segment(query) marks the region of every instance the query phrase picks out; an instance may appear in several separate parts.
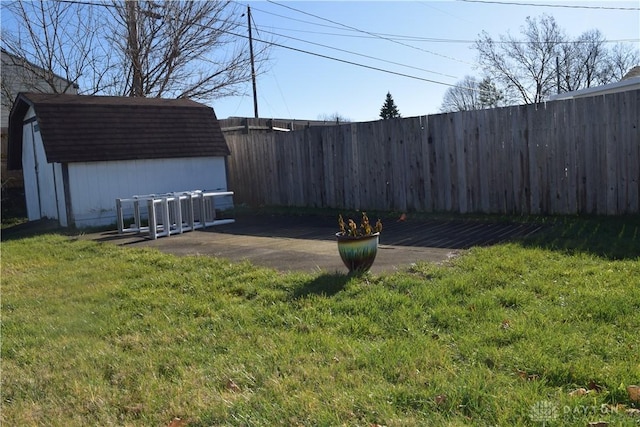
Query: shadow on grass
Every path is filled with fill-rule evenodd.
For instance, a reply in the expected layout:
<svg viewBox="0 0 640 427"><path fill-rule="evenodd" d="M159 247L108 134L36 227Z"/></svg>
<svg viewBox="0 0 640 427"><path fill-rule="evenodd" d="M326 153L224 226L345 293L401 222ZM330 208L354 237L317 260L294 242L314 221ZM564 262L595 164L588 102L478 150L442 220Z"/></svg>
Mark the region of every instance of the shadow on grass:
<svg viewBox="0 0 640 427"><path fill-rule="evenodd" d="M4 241L19 239L53 233L63 233L66 231L60 227L57 220L53 220L45 219L27 222L25 217L23 222L17 221L6 227L4 222L1 232L1 240Z"/></svg>
<svg viewBox="0 0 640 427"><path fill-rule="evenodd" d="M305 283L300 287L294 290L292 297L294 299L303 298L310 295L314 295L331 296L335 295L344 289L345 285L355 276L350 274L334 273L332 274L323 274L310 281Z"/></svg>
<svg viewBox="0 0 640 427"><path fill-rule="evenodd" d="M524 247L539 247L547 249L565 251L569 253L586 253L612 260L635 259L640 258L640 215L628 216L605 217L601 216L585 217L565 217L549 218L549 227L521 241Z"/></svg>

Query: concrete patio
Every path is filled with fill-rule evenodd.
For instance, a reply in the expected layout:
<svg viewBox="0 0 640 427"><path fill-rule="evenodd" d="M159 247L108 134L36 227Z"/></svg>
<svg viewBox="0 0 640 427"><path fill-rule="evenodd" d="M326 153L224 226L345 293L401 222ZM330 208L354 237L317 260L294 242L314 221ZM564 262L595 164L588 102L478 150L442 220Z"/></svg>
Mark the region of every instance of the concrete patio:
<svg viewBox="0 0 640 427"><path fill-rule="evenodd" d="M129 247L149 247L177 255L200 255L221 257L233 261L247 260L256 265L270 267L280 271L327 272L348 272L339 257L335 240L336 218L323 216L256 215L238 217L235 223L217 226L153 240L147 236L138 234L118 234L116 230L86 235L82 237ZM441 262L472 246L485 246L532 234L540 229L541 225L495 222L416 220L399 221L386 219L381 237L378 254L371 271L376 274L388 273L409 268L415 262Z"/></svg>

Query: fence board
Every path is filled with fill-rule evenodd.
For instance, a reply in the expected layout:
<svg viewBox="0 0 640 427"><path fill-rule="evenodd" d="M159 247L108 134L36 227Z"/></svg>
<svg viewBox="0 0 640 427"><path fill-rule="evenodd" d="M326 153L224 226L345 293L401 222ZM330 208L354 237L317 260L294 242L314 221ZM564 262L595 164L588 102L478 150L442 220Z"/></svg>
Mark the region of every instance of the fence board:
<svg viewBox="0 0 640 427"><path fill-rule="evenodd" d="M628 121L627 116L622 112L627 111L628 101L624 96L618 106L618 114L622 115L617 132L620 136L619 141L620 146L617 151L618 159L618 165L617 176L618 188L616 212L626 212L628 204L629 173L630 165L629 166L630 155L628 143L624 137Z"/></svg>
<svg viewBox="0 0 640 427"><path fill-rule="evenodd" d="M372 208L377 209L386 202L386 189L387 185L386 166L386 158L385 150L387 146L384 140L384 136L379 134L379 123L372 122L367 128L370 133L368 141L369 143L368 148L369 152L367 158L369 163L367 175L367 182L371 183L369 187L369 205L368 209Z"/></svg>
<svg viewBox="0 0 640 427"><path fill-rule="evenodd" d="M489 110L480 110L476 116L478 120L476 141L478 153L476 167L478 176L479 190L479 204L476 208L476 211L483 212L489 212L491 204L490 175L492 168L491 160L492 158L492 147L489 143L488 126L488 118Z"/></svg>
<svg viewBox="0 0 640 427"><path fill-rule="evenodd" d="M577 160L577 154L576 133L575 103L566 103L565 110L566 114L561 135L561 143L565 144L566 160L567 196L566 213L576 212L577 208L578 169Z"/></svg>
<svg viewBox="0 0 640 427"><path fill-rule="evenodd" d="M584 158L585 164L584 177L585 209L585 213L592 214L596 213L597 209L597 189L599 178L600 165L598 163L597 148L599 144L597 137L594 133L595 123L590 120L590 108L592 108L588 100L578 103L578 100L574 100L577 106L581 109L584 120L583 124L584 136L583 146L585 150Z"/></svg>
<svg viewBox="0 0 640 427"><path fill-rule="evenodd" d="M429 116L422 116L420 123L420 134L419 138L421 163L421 168L416 171L422 174L419 179L422 186L423 186L424 198L421 210L428 212L433 212L432 195L432 182L431 161L429 137Z"/></svg>
<svg viewBox="0 0 640 427"><path fill-rule="evenodd" d="M256 205L312 206L357 209L538 214L619 214L640 213L640 89L616 94L513 107L333 126L305 127L300 131L282 132L253 130L247 134L236 131L225 133L232 153L228 160L229 188L235 191L235 202ZM243 121L250 127L253 121Z"/></svg>
<svg viewBox="0 0 640 427"><path fill-rule="evenodd" d="M348 175L350 166L348 156L347 148L344 143L344 137L340 134L340 129L337 127L328 132L336 151L337 157L335 173L336 181L334 187L335 195L337 203L337 207L343 208L349 205L350 201L345 198L345 188L348 184Z"/></svg>
<svg viewBox="0 0 640 427"><path fill-rule="evenodd" d="M421 211L426 210L424 175L422 171L423 165L422 125L424 117L417 117L409 122L410 127L407 136L407 143L406 147L408 168L407 175L408 194L407 199L407 211Z"/></svg>
<svg viewBox="0 0 640 427"><path fill-rule="evenodd" d="M640 91L626 93L627 105L627 123L624 127L625 131L622 135L628 146L629 159L628 176L629 183L627 196L628 200L626 213L636 213L640 212L640 119Z"/></svg>
<svg viewBox="0 0 640 427"><path fill-rule="evenodd" d="M497 130L500 143L500 147L499 151L500 155L498 167L496 170L500 172L500 179L496 180L500 190L500 195L499 200L503 200L500 207L500 213L506 213L512 211L513 199L513 194L511 190L513 179L513 173L510 156L510 118L511 108L504 113L495 110L498 124Z"/></svg>
<svg viewBox="0 0 640 427"><path fill-rule="evenodd" d="M451 124L453 127L454 138L453 139L453 155L450 160L452 164L452 170L455 174L455 178L451 180L456 194L452 196L452 209L456 210L462 213L468 213L467 199L468 201L466 172L465 151L466 128L465 125L466 119L469 114L462 114L454 115Z"/></svg>
<svg viewBox="0 0 640 427"><path fill-rule="evenodd" d="M621 181L621 172L620 168L622 167L621 151L618 146L619 142L617 136L619 121L612 117L620 111L617 105L612 105L612 97L605 96L605 101L608 108L607 113L609 121L607 128L606 140L607 146L607 153L611 158L608 173L609 188L607 200L607 214L613 215L617 210L622 197L619 193L622 189L623 185Z"/></svg>
<svg viewBox="0 0 640 427"><path fill-rule="evenodd" d="M392 126L387 130L392 152L391 161L388 165L392 179L391 183L388 187L391 200L391 205L396 206L398 210L403 212L407 210L407 195L408 191L407 176L408 169L406 151L406 141L404 129L404 125L405 121L401 119L393 119L391 124ZM408 122L413 120L409 118Z"/></svg>
<svg viewBox="0 0 640 427"><path fill-rule="evenodd" d="M441 115L437 121L436 120L433 127L434 133L434 141L436 152L435 163L436 161L436 188L438 193L436 211L452 211L451 200L453 197L454 190L451 183L451 163L449 162L451 141L444 136L448 134L454 137L453 128L450 123L453 119L448 117L448 115Z"/></svg>

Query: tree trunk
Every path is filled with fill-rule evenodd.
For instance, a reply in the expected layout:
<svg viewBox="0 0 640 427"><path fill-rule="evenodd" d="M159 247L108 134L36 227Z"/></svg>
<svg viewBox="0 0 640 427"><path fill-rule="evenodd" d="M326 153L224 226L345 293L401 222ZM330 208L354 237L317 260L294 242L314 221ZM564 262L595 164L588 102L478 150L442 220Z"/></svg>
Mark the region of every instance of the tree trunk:
<svg viewBox="0 0 640 427"><path fill-rule="evenodd" d="M130 57L132 62L133 74L132 84L130 92L130 96L135 97L142 97L143 95L142 69L140 61L140 51L138 43L137 14L138 4L138 0L129 0L125 2L127 9L128 42L128 46L130 53Z"/></svg>

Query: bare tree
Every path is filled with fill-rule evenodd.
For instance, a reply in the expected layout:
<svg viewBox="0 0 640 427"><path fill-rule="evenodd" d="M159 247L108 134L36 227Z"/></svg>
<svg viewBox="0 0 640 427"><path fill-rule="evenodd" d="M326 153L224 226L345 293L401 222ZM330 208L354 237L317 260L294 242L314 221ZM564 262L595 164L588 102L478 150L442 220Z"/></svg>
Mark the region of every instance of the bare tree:
<svg viewBox="0 0 640 427"><path fill-rule="evenodd" d="M484 32L474 45L479 54L478 59L484 72L494 79L504 92L509 103L540 103L552 93L571 91L617 81L634 65L638 62L638 50L628 45L618 44L609 49L606 40L599 30L588 30L572 41L568 38L552 16L544 15L538 18L528 17L517 38L510 35L501 36L497 42Z"/></svg>
<svg viewBox="0 0 640 427"><path fill-rule="evenodd" d="M246 32L246 24L239 19L244 15L235 2L227 1L175 1L159 2L147 0L115 2L112 44L117 47L121 60L123 80L119 90L120 95L176 98L185 97L200 99L220 97L237 94L239 85L251 80L250 59L248 41L241 36ZM263 44L256 50L255 57L258 64L265 64L267 46Z"/></svg>
<svg viewBox="0 0 640 427"><path fill-rule="evenodd" d="M490 78L486 77L479 82L475 77L469 76L465 76L465 78L446 91L440 109L441 112L448 112L467 111L501 106L504 97Z"/></svg>
<svg viewBox="0 0 640 427"><path fill-rule="evenodd" d="M465 76L463 80L459 81L455 86L448 88L444 95L440 110L442 112L449 112L466 111L480 109L478 83L475 77L469 76Z"/></svg>
<svg viewBox="0 0 640 427"><path fill-rule="evenodd" d="M607 52L606 72L612 81L619 81L635 66L640 65L640 51L631 44L617 43Z"/></svg>
<svg viewBox="0 0 640 427"><path fill-rule="evenodd" d="M606 45L606 39L599 30L589 30L580 35L575 41L565 44L561 47L556 71L558 79L557 88L558 92L572 91L597 85L606 84L616 80L609 70L609 54Z"/></svg>
<svg viewBox="0 0 640 427"><path fill-rule="evenodd" d="M589 85L593 76L593 69L589 66L593 64L592 58L587 47L584 50L578 43L567 43L560 46L556 61L556 89L558 93L562 92L575 90L576 87L580 87L583 83ZM599 44L600 40L592 39L590 44L597 43ZM582 66L583 63L587 65L584 69ZM582 37L587 37L585 32Z"/></svg>
<svg viewBox="0 0 640 427"><path fill-rule="evenodd" d="M331 114L324 114L318 115L318 120L321 120L327 122L334 122L337 124L344 123L348 123L352 121L349 118L344 116L337 112L335 112Z"/></svg>
<svg viewBox="0 0 640 427"><path fill-rule="evenodd" d="M107 90L107 76L112 70L110 59L110 50L101 39L98 31L100 19L91 7L85 5L43 0L39 1L19 1L2 4L3 13L10 13L14 17L17 27L9 29L2 27L2 47L5 51L3 67L11 67L11 72L7 72L7 68L3 69L2 90L6 102L12 103L16 87L26 90L40 92L63 93L73 90L82 82L82 92L92 94Z"/></svg>
<svg viewBox="0 0 640 427"><path fill-rule="evenodd" d="M241 85L251 79L250 60L245 22L241 19L243 10L233 1L188 1L114 0L110 3L96 3L18 0L1 6L15 18L17 31L9 32L3 28L2 47L21 58L38 70L38 77L53 83L55 74L80 86L80 93L175 98L184 97L205 100L236 94L242 91ZM267 60L268 43L262 43L254 50L258 71L262 70ZM53 92L64 91L50 83Z"/></svg>
<svg viewBox="0 0 640 427"><path fill-rule="evenodd" d="M556 82L555 61L562 45L568 40L553 17L548 15L544 15L539 19L527 17L525 26L521 28L519 39L508 34L500 37L499 42L494 41L485 31L475 43L475 47L479 54L479 61L485 72L504 87L510 97L526 104L539 103L550 93Z"/></svg>

